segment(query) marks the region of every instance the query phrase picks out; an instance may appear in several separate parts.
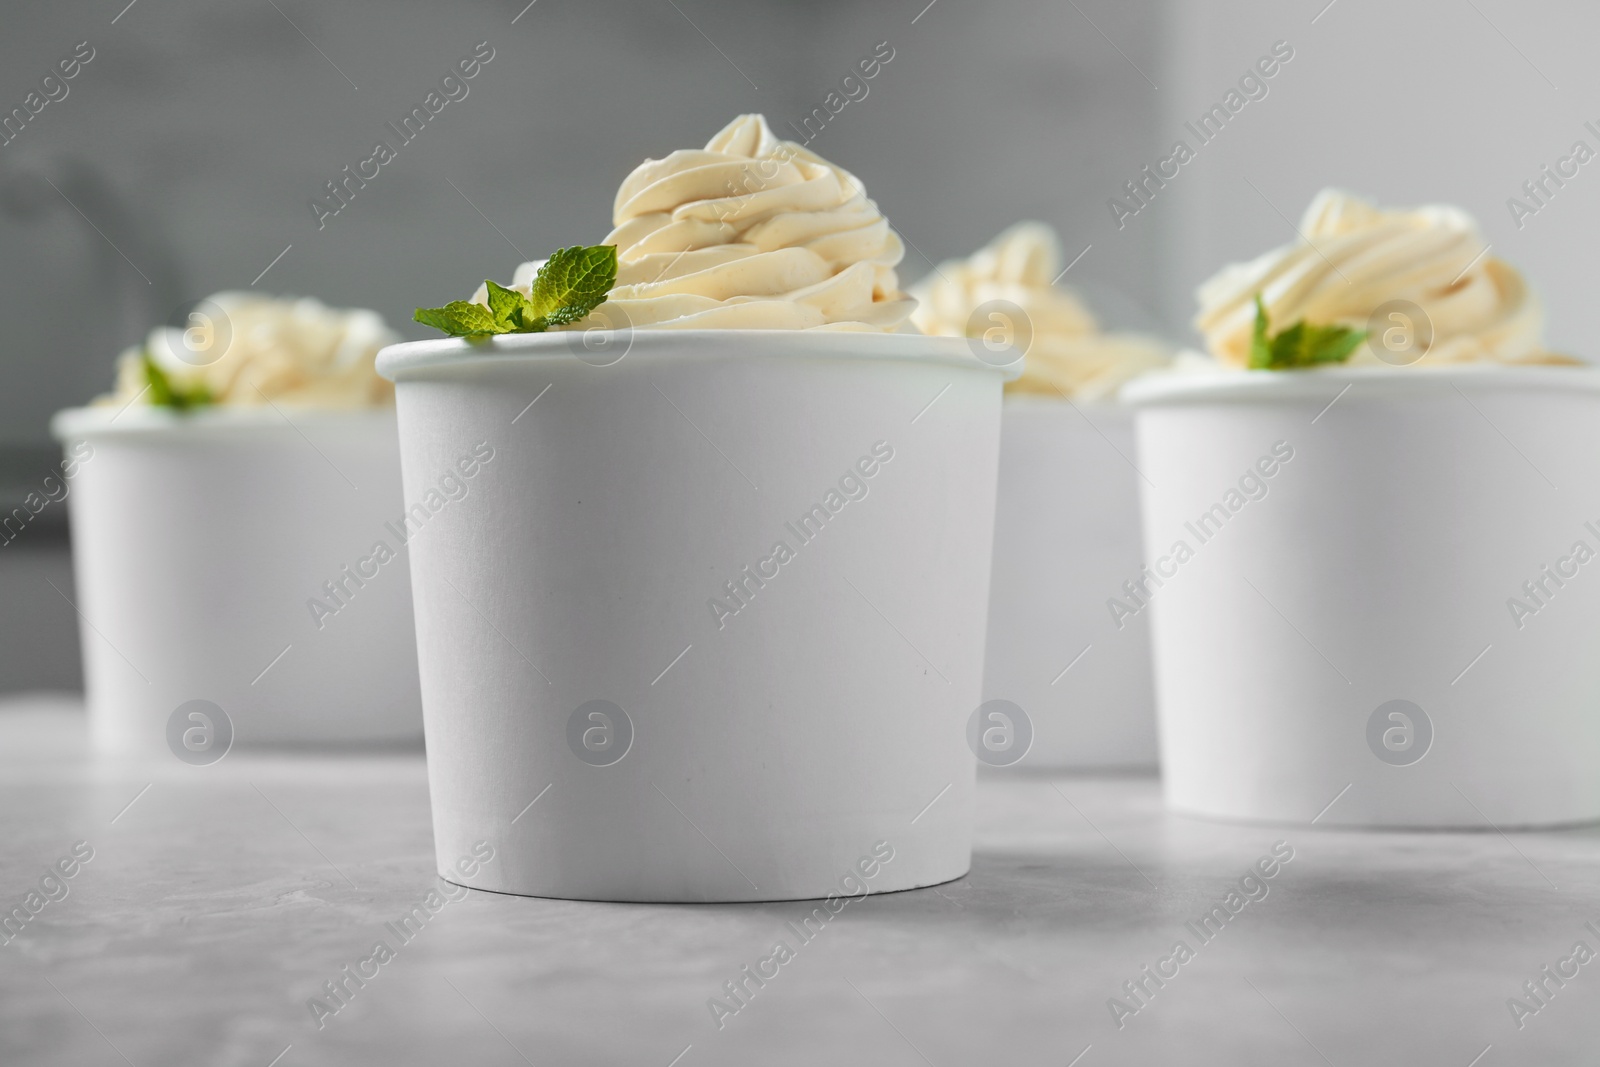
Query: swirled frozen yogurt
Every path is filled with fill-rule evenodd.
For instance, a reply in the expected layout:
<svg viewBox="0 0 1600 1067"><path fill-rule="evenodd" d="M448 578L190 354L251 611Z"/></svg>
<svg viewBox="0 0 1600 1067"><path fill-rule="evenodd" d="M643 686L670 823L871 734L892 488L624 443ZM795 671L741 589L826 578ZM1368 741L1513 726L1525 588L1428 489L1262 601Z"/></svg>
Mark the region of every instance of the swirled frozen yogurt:
<svg viewBox="0 0 1600 1067"><path fill-rule="evenodd" d="M1092 314L1072 292L1052 286L1061 269L1060 244L1053 230L1043 223L1027 222L1012 226L966 260L947 261L910 291L918 302L911 321L927 335L980 337L995 328L1005 333L1007 342L1027 344L1023 375L1005 386L1006 392L1089 399L1107 397L1131 377L1166 364L1169 352L1160 341L1134 334L1101 332Z"/></svg>
<svg viewBox="0 0 1600 1067"><path fill-rule="evenodd" d="M246 292L220 292L201 302L190 315L186 328L158 327L150 333L144 346L127 349L119 359L116 391L99 402L124 404L132 402L164 403L163 393L189 398L184 404L200 402L233 406L262 405L270 402L302 407L358 408L393 404L393 386L375 373L374 360L379 348L399 340L376 312L363 309L333 309L312 298L273 298Z"/></svg>
<svg viewBox="0 0 1600 1067"><path fill-rule="evenodd" d="M596 324L654 328L897 330L908 320L914 302L899 290L895 269L905 248L857 178L798 145L777 138L760 115L742 115L717 134L703 150L677 150L660 160L646 160L625 179L615 197L613 231L600 243L617 247L617 279L605 302L572 329ZM541 263L519 266L511 287L527 295ZM472 301L487 305L487 288L480 288Z"/></svg>
<svg viewBox="0 0 1600 1067"><path fill-rule="evenodd" d="M1332 189L1321 192L1308 207L1299 228L1304 238L1247 262L1228 266L1197 289L1199 311L1195 323L1212 354L1227 365L1248 365L1258 294L1274 327L1297 323L1366 329L1371 315L1389 301L1407 301L1422 309L1431 324L1432 342L1424 349L1425 363L1499 362L1506 363L1573 362L1544 349L1542 308L1517 269L1490 255L1473 219L1459 208L1431 205L1410 210L1384 210L1363 199ZM1351 353L1350 363L1376 363L1379 359L1365 343Z"/></svg>

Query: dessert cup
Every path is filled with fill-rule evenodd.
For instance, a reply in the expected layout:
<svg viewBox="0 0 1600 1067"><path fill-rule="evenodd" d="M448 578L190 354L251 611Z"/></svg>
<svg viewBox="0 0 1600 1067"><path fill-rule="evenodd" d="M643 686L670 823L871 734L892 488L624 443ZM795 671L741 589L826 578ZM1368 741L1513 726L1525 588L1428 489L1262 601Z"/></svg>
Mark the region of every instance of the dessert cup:
<svg viewBox="0 0 1600 1067"><path fill-rule="evenodd" d="M1122 595L1121 583L1137 577L1143 564L1132 410L1114 401L1074 402L1022 394L1004 400L984 695L1014 701L1030 715L1034 742L1026 758L1029 766L1074 769L1149 768L1156 764L1155 718L1147 617L1112 618L1106 598Z"/></svg>
<svg viewBox="0 0 1600 1067"><path fill-rule="evenodd" d="M1600 449L1600 374L1590 368L1343 368L1306 372L1150 377L1127 386L1121 395L1135 406L1143 485L1146 560L1165 575L1144 609L1151 615L1164 790L1170 808L1198 815L1307 825L1479 829L1558 825L1600 819L1600 580L1589 560L1600 547L1600 501L1592 465Z"/></svg>
<svg viewBox="0 0 1600 1067"><path fill-rule="evenodd" d="M436 852L442 876L478 889L562 898L692 902L776 900L912 888L959 878L969 868L974 759L965 742L965 722L979 704L1003 380L1011 373L976 360L965 341L876 332L647 330L507 335L476 344L454 339L397 344L379 354L378 371L396 382L405 489L412 500L437 471L493 454L468 505L439 518L411 555ZM486 839L497 859L469 873L455 861Z"/></svg>
<svg viewBox="0 0 1600 1067"><path fill-rule="evenodd" d="M402 561L373 559L378 541L402 557L401 542L391 528L403 518L394 412L217 407L180 415L170 409L136 406L66 409L53 419L52 433L70 449L93 449L72 480L70 514L92 744L102 754L170 757L169 721L181 704L208 700L226 715L234 746L417 743L421 724L409 577Z"/></svg>

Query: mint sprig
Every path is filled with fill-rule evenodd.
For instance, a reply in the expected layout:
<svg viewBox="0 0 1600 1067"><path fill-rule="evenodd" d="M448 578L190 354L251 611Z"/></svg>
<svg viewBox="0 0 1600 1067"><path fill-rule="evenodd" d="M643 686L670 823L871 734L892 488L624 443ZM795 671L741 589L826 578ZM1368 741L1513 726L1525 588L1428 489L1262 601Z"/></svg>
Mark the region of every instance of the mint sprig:
<svg viewBox="0 0 1600 1067"><path fill-rule="evenodd" d="M214 400L207 386L201 381L187 387L175 384L145 348L141 353L142 366L152 405L169 407L179 411L184 411L211 404Z"/></svg>
<svg viewBox="0 0 1600 1067"><path fill-rule="evenodd" d="M602 303L615 284L617 269L617 247L605 246L576 246L557 250L539 270L528 296L486 279L488 306L466 301L454 301L440 308L416 308L413 320L453 336L473 340L506 333L534 333L581 320Z"/></svg>
<svg viewBox="0 0 1600 1067"><path fill-rule="evenodd" d="M615 284L617 269L617 253L615 245L558 250L540 270L532 288L531 304L535 315L543 317L546 326L564 325L582 319L603 301Z"/></svg>
<svg viewBox="0 0 1600 1067"><path fill-rule="evenodd" d="M1269 321L1261 296L1258 292L1255 298L1256 313L1249 362L1249 369L1269 369L1276 370L1302 368L1328 363L1344 363L1367 336L1366 331L1342 326L1317 326L1301 320L1275 335L1269 335Z"/></svg>
<svg viewBox="0 0 1600 1067"><path fill-rule="evenodd" d="M491 310L473 302L457 300L439 308L417 308L414 312L414 320L425 325L431 326L451 336L475 338L508 331L498 328Z"/></svg>

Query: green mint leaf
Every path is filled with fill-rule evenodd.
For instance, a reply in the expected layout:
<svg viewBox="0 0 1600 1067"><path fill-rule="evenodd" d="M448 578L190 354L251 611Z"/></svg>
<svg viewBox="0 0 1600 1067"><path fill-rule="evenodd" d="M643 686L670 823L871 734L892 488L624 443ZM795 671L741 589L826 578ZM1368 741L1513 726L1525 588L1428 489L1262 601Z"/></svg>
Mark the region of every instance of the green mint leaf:
<svg viewBox="0 0 1600 1067"><path fill-rule="evenodd" d="M532 287L532 298L486 279L487 306L467 301L454 301L440 308L416 308L413 320L458 338L479 339L498 334L539 332L583 319L604 300L616 282L617 255L615 246L576 246L557 250L540 269Z"/></svg>
<svg viewBox="0 0 1600 1067"><path fill-rule="evenodd" d="M1266 369L1271 367L1271 348L1268 337L1268 317L1260 294L1256 293L1254 299L1256 310L1256 316L1253 327L1252 342L1249 361L1249 369Z"/></svg>
<svg viewBox="0 0 1600 1067"><path fill-rule="evenodd" d="M1367 338L1367 331L1340 326L1323 327L1307 326L1306 355L1310 363L1344 363Z"/></svg>
<svg viewBox="0 0 1600 1067"><path fill-rule="evenodd" d="M604 300L615 284L617 269L617 251L615 246L575 246L555 252L539 271L532 288L530 315L539 317L544 324L538 328L563 325L583 319Z"/></svg>
<svg viewBox="0 0 1600 1067"><path fill-rule="evenodd" d="M502 286L491 280L485 280L489 309L498 328L495 332L514 332L524 329L530 306L528 299L519 292Z"/></svg>
<svg viewBox="0 0 1600 1067"><path fill-rule="evenodd" d="M1255 297L1256 312L1249 362L1250 369L1298 369L1328 363L1343 363L1366 338L1366 331L1343 326L1318 326L1301 320L1276 335L1270 335L1267 313L1258 292Z"/></svg>
<svg viewBox="0 0 1600 1067"><path fill-rule="evenodd" d="M168 406L180 412L209 404L214 401L204 383L197 383L187 388L175 385L146 349L141 354L142 367L148 387L152 406Z"/></svg>
<svg viewBox="0 0 1600 1067"><path fill-rule="evenodd" d="M436 328L451 336L473 338L508 332L508 328L500 324L490 309L474 302L457 300L439 308L417 308L414 312L414 321Z"/></svg>

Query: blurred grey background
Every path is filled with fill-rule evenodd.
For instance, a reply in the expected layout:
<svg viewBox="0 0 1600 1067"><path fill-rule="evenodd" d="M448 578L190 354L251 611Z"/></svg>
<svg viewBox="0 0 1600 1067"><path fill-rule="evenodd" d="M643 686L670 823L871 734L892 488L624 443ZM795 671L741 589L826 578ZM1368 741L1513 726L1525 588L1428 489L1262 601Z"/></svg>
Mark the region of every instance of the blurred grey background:
<svg viewBox="0 0 1600 1067"><path fill-rule="evenodd" d="M516 262L605 235L615 186L641 158L701 144L738 112L763 111L780 130L810 114L883 41L894 53L861 98L832 118L810 147L856 173L912 247L901 273L909 282L1023 217L1054 223L1076 264L1069 275L1110 325L1158 329L1186 342L1193 286L1221 265L1291 239L1301 210L1322 185L1339 184L1392 204L1455 201L1478 216L1496 253L1523 267L1547 300L1552 344L1587 357L1600 309L1585 291L1597 252L1588 238L1600 216L1600 162L1588 165L1518 229L1505 203L1580 138L1600 150L1600 92L1582 51L1600 28L1600 8L1570 0L1183 0L913 0L734 3L730 0L388 0L60 0L9 0L0 11L0 116L21 107L27 123L0 147L0 309L7 327L0 355L0 502L7 513L55 461L48 416L109 389L116 353L211 291L249 287L377 309L412 337L411 308L465 295L486 276L507 280ZM79 686L64 508L54 504L0 551L0 691ZM1295 57L1136 215L1117 224L1106 202L1157 160L1279 40ZM487 40L494 59L320 230L309 202L357 163L466 56ZM30 116L26 98L84 41L95 53L58 98Z"/></svg>

